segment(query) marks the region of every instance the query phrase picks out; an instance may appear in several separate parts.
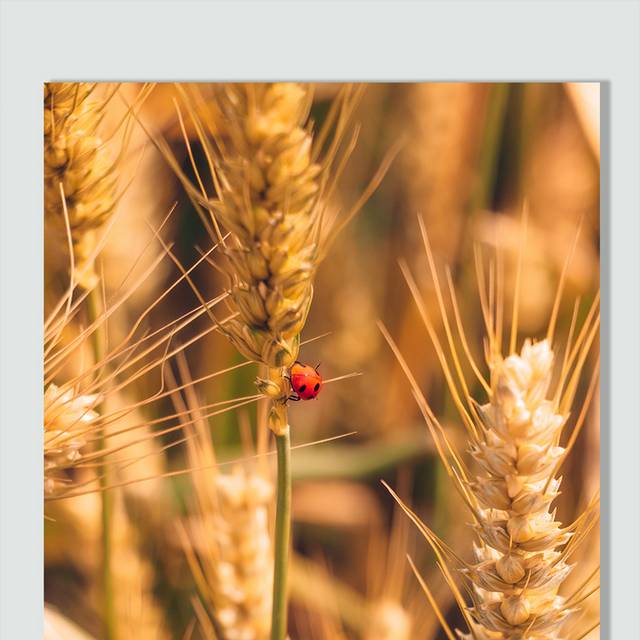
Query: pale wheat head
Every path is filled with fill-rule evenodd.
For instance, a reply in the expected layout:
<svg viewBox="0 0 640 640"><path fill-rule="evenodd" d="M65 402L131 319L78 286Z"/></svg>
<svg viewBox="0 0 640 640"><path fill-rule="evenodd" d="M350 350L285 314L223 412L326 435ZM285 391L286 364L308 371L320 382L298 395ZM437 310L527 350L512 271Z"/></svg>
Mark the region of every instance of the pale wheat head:
<svg viewBox="0 0 640 640"><path fill-rule="evenodd" d="M507 356L502 353L503 312L500 269L490 269L489 294L484 290L482 261L477 253L481 300L488 337L485 346L490 379L485 380L473 359L461 323L451 273L446 276L459 340L456 344L425 228L421 227L448 346L441 344L416 283L405 265L403 271L437 353L450 390L466 430L469 450L476 465L470 466L448 438L388 333L382 329L410 379L411 386L445 467L473 517L475 562L465 562L406 507L405 509L434 549L469 627L469 634L459 634L468 639L504 640L582 637L578 630L566 624L587 595L588 583L567 597L557 593L571 570L569 559L597 521L599 500L597 494L574 522L566 526L558 518L553 504L562 481L558 474L580 431L598 381L597 361L587 391L568 438L563 438L579 381L599 328L598 301L596 297L577 336L575 337L577 305L561 361L554 352L555 327L566 267L561 278L546 338L536 341L528 338L516 351L518 298L516 291ZM463 373L460 348L489 398L482 406L472 398ZM470 606L458 588L448 566L459 570ZM433 604L427 585L422 585Z"/></svg>
<svg viewBox="0 0 640 640"><path fill-rule="evenodd" d="M479 520L475 526L480 542L475 548L477 563L465 569L474 586L472 616L486 630L500 633L509 638L520 634L529 638L558 637L564 621L574 610L556 591L571 570L562 550L573 534L556 519L552 504L558 493L560 481L553 476L554 468L566 450L558 445L560 432L568 416L560 414L548 396L552 372L553 354L546 340L535 343L527 340L519 353L496 359L490 366L491 388L490 401L477 409L485 437L472 444L472 454L481 469L469 486L477 501Z"/></svg>

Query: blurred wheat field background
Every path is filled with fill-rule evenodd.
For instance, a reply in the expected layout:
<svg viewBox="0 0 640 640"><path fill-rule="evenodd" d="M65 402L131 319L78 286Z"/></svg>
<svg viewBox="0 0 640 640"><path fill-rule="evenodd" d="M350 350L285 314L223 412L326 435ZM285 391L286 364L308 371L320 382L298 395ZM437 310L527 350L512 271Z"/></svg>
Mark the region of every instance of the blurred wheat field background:
<svg viewBox="0 0 640 640"><path fill-rule="evenodd" d="M275 640L357 639L366 640L563 638L599 638L599 85L587 83L233 84L47 83L44 90L45 291L44 398L45 638ZM317 399L297 401L294 361L316 367L323 380Z"/></svg>

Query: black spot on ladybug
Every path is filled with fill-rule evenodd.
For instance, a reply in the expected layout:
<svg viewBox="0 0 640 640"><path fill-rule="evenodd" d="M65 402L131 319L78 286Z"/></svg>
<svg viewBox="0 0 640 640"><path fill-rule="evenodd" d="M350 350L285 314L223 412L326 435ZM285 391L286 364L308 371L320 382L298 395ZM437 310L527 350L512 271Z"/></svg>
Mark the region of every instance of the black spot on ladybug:
<svg viewBox="0 0 640 640"><path fill-rule="evenodd" d="M320 387L320 385L318 382L314 387L314 391L318 391Z"/></svg>
<svg viewBox="0 0 640 640"><path fill-rule="evenodd" d="M304 383L299 389L300 392L304 392L306 390L306 386Z"/></svg>

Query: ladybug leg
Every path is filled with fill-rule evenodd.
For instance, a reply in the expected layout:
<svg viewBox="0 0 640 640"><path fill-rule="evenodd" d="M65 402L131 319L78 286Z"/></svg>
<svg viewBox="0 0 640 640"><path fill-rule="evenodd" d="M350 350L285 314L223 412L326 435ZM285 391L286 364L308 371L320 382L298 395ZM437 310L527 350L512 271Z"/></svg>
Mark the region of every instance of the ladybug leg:
<svg viewBox="0 0 640 640"><path fill-rule="evenodd" d="M295 395L291 395L286 399L292 401L296 401L296 402L301 400L301 398L299 396Z"/></svg>
<svg viewBox="0 0 640 640"><path fill-rule="evenodd" d="M318 363L315 368L315 370L317 373L319 368L321 364L321 363Z"/></svg>

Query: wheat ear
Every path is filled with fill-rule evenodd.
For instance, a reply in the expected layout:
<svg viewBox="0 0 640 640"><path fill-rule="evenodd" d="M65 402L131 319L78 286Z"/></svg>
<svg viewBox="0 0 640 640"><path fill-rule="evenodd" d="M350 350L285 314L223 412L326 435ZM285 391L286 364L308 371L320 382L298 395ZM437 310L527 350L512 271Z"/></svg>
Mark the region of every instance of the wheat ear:
<svg viewBox="0 0 640 640"><path fill-rule="evenodd" d="M517 294L514 304L509 356L501 354L503 317L500 272L490 269L489 294L484 289L484 270L478 253L478 264L481 299L488 336L486 347L489 381L484 381L470 353L462 330L451 277L447 276L456 323L469 364L488 393L489 401L481 406L469 394L424 225L420 224L447 338L449 354L437 336L413 277L404 266L404 274L437 352L450 389L468 434L469 448L480 470L473 473L448 439L386 329L382 329L408 376L414 393L446 469L471 512L477 541L474 547L477 562L470 564L462 560L406 507L404 507L434 549L466 619L471 632L463 638L507 640L578 637L567 631L566 620L579 609L580 595L560 596L557 591L571 570L568 560L597 521L599 500L597 495L572 525L563 527L551 505L559 492L558 470L570 451L581 428L597 383L598 367L597 363L583 404L566 445L560 446L562 432L568 421L577 385L600 326L596 299L573 345L569 337L565 355L552 390L554 367L553 337L563 282L562 278L545 340L525 340L520 352L515 350L517 331ZM447 561L460 571L472 606L468 607L446 566Z"/></svg>
<svg viewBox="0 0 640 640"><path fill-rule="evenodd" d="M98 133L111 95L104 95L103 90L93 83L46 83L44 89L44 176L45 220L62 235L66 231L60 196L60 184L65 195L75 257L76 279L83 287L90 288L98 282L93 264L94 253L98 240L98 231L113 211L117 200L117 159L113 157L108 147Z"/></svg>

